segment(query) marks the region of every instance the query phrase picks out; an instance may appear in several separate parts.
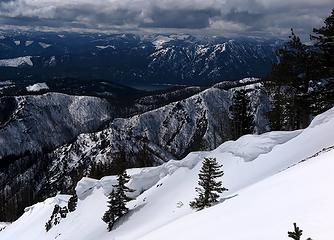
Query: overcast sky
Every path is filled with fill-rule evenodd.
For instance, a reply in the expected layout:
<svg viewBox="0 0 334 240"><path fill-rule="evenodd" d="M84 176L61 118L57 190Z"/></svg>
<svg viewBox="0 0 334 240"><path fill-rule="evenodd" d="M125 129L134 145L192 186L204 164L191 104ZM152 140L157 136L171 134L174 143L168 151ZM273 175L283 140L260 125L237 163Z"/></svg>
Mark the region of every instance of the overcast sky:
<svg viewBox="0 0 334 240"><path fill-rule="evenodd" d="M79 30L118 31L124 32L131 31L174 32L193 32L228 36L232 35L241 36L283 36L287 34L292 26L300 34L308 34L313 28L322 24L324 18L329 15L330 11L334 7L333 0L71 0L0 0L0 27L5 28L28 28L62 30Z"/></svg>

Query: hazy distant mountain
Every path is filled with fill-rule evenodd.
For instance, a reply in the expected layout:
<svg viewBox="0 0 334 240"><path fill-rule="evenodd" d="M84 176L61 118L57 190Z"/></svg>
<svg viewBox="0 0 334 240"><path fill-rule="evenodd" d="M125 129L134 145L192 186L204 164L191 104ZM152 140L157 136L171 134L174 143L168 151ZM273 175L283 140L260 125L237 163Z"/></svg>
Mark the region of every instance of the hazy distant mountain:
<svg viewBox="0 0 334 240"><path fill-rule="evenodd" d="M270 70L272 63L276 62L275 50L281 42L277 40L249 39L229 39L218 37L201 38L188 35L152 35L142 36L131 34L118 34L111 35L68 33L59 34L55 33L5 33L0 39L0 67L2 80L14 80L35 82L48 80L56 78L101 79L126 84L164 84L168 83L179 84L205 84L227 80L235 80L250 76L261 77Z"/></svg>

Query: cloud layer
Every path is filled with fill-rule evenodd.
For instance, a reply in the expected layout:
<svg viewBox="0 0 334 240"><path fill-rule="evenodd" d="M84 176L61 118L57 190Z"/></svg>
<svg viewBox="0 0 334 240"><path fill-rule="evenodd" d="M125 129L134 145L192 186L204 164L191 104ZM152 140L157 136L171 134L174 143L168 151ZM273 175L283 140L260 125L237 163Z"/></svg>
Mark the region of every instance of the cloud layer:
<svg viewBox="0 0 334 240"><path fill-rule="evenodd" d="M135 30L160 31L191 31L227 35L254 35L277 36L286 34L292 26L298 33L305 34L309 33L313 27L321 25L324 19L330 12L333 5L331 0L252 0L93 0L13 0L1 0L0 5L0 25L4 26L37 28L49 28L62 30L71 29L110 30L130 31Z"/></svg>

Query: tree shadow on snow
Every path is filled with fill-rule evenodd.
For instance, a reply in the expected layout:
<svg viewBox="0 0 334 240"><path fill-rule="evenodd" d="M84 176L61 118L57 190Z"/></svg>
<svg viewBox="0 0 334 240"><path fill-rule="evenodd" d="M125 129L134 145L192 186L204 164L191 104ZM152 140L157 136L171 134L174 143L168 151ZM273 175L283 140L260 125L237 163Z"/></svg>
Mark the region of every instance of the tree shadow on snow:
<svg viewBox="0 0 334 240"><path fill-rule="evenodd" d="M219 203L223 203L225 201L235 197L239 195L237 194L235 194L221 199L220 198Z"/></svg>
<svg viewBox="0 0 334 240"><path fill-rule="evenodd" d="M124 223L128 221L131 217L134 214L142 209L146 204L145 202L144 204L142 204L129 211L128 213L120 218L116 221L114 227L113 225L113 229L116 229Z"/></svg>

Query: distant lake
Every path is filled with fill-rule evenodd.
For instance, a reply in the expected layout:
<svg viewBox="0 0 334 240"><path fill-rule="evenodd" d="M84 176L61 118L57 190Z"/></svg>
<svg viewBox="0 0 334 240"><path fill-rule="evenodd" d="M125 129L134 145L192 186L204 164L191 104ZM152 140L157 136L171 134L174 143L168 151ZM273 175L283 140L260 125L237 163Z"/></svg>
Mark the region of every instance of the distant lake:
<svg viewBox="0 0 334 240"><path fill-rule="evenodd" d="M189 85L172 84L161 84L149 83L145 84L142 83L138 84L125 84L128 86L139 90L150 91L166 90L171 88L178 87L186 87Z"/></svg>

